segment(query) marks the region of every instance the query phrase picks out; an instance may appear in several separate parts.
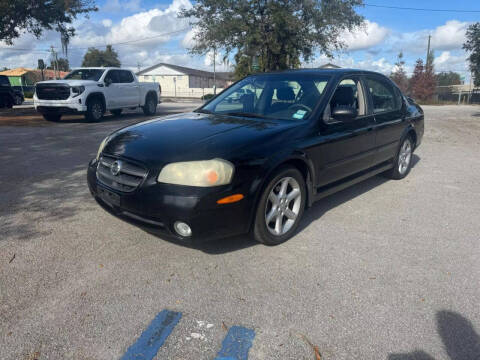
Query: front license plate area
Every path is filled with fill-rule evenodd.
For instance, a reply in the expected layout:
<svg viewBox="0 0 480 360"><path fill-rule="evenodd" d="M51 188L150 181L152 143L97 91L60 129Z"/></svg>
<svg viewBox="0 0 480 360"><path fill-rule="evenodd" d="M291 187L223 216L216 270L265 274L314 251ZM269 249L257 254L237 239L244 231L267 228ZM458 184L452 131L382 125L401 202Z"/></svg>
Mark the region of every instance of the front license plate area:
<svg viewBox="0 0 480 360"><path fill-rule="evenodd" d="M98 197L108 204L113 206L120 207L120 196L108 190L101 187L97 187Z"/></svg>

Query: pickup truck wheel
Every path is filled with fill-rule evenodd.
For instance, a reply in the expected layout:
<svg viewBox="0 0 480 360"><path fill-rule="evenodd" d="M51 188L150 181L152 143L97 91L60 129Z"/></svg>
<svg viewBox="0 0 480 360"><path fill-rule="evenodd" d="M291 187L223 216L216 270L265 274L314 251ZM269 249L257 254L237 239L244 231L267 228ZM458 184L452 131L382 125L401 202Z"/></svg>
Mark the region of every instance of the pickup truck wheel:
<svg viewBox="0 0 480 360"><path fill-rule="evenodd" d="M115 116L120 116L122 112L122 109L117 109L115 110L111 110L110 112Z"/></svg>
<svg viewBox="0 0 480 360"><path fill-rule="evenodd" d="M103 104L100 99L96 98L94 98L89 101L87 105L87 111L85 115L85 118L90 122L96 122L100 121L103 116L104 111Z"/></svg>
<svg viewBox="0 0 480 360"><path fill-rule="evenodd" d="M43 114L43 118L47 121L53 122L57 122L60 121L61 117L61 115L59 114Z"/></svg>
<svg viewBox="0 0 480 360"><path fill-rule="evenodd" d="M143 109L144 114L148 116L153 115L156 113L157 106L158 102L155 96L153 95L148 95L145 102L145 106L144 104Z"/></svg>
<svg viewBox="0 0 480 360"><path fill-rule="evenodd" d="M15 105L21 105L23 102L23 100L21 96L16 95L15 98Z"/></svg>

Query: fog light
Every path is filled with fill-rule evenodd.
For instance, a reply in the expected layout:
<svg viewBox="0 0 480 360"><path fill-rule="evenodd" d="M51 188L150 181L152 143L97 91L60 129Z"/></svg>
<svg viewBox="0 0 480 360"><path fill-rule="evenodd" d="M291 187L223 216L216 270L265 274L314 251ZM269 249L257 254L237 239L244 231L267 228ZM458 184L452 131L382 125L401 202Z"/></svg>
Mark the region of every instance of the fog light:
<svg viewBox="0 0 480 360"><path fill-rule="evenodd" d="M187 237L191 236L192 232L190 226L184 222L178 221L174 223L174 228L175 230L180 236Z"/></svg>

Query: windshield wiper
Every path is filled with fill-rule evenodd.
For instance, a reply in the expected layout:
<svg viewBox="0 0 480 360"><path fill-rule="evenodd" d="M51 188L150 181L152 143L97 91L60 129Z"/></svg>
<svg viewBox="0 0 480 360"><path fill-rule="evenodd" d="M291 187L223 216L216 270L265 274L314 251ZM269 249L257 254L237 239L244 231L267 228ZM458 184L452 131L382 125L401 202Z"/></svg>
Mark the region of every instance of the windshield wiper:
<svg viewBox="0 0 480 360"><path fill-rule="evenodd" d="M229 113L224 113L224 115L236 116L245 117L259 118L263 119L267 118L265 116L254 113L242 112L227 112Z"/></svg>

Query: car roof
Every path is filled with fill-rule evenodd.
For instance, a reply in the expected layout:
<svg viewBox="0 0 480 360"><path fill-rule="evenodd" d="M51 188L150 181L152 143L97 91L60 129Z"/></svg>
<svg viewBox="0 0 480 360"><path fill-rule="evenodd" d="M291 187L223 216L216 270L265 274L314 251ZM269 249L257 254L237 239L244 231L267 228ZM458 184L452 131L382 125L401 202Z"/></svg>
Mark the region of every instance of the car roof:
<svg viewBox="0 0 480 360"><path fill-rule="evenodd" d="M79 70L83 69L90 70L106 70L115 69L119 70L122 68L116 67L76 67L71 70ZM127 69L123 69L121 70L125 70Z"/></svg>
<svg viewBox="0 0 480 360"><path fill-rule="evenodd" d="M296 69L280 71L270 72L264 74L300 74L323 75L330 75L330 76L334 75L355 74L372 74L386 76L380 73L366 70L359 69L345 68L324 69L318 68L304 68L302 69Z"/></svg>

